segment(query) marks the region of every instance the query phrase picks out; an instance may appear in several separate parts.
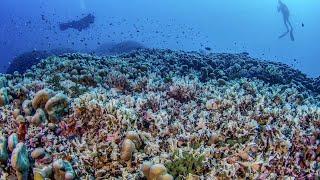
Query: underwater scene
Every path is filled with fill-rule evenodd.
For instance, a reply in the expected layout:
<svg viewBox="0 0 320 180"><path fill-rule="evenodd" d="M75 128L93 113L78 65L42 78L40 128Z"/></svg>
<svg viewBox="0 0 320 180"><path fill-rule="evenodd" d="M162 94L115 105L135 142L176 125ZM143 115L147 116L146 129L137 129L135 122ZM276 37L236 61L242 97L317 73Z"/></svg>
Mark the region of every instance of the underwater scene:
<svg viewBox="0 0 320 180"><path fill-rule="evenodd" d="M257 179L283 179L320 180L320 47L319 0L154 0L1 0L0 5L0 180L192 180Z"/></svg>

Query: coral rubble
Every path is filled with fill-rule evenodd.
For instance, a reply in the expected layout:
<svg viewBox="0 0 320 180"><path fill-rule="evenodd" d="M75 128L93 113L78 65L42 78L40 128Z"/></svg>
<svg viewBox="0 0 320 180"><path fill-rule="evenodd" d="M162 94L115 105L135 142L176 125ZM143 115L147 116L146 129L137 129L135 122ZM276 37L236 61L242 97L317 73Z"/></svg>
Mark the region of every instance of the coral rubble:
<svg viewBox="0 0 320 180"><path fill-rule="evenodd" d="M214 54L204 55L193 52L188 53L168 50L142 49L130 53L113 56L102 57L76 53L50 57L37 64L23 74L17 73L0 75L0 174L2 179L16 178L21 179L151 179L169 180L174 179L269 179L282 178L315 179L320 177L320 99L319 79L310 79L300 72L280 63L262 61L249 57L247 53L235 54Z"/></svg>

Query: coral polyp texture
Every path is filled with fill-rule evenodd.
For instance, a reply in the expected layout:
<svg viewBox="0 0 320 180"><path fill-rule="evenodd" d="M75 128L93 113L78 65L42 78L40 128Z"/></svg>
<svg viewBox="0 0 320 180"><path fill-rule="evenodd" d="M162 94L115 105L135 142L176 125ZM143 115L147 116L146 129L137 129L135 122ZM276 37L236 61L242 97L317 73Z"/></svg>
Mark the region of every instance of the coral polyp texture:
<svg viewBox="0 0 320 180"><path fill-rule="evenodd" d="M273 179L279 178L316 179L320 174L320 89L319 78L313 79L284 64L258 60L250 57L247 53L233 54L213 54L205 55L194 52L148 49L144 49L121 55L101 57L84 54L67 54L46 58L23 74L16 73L0 75L0 169L1 179L104 179L145 179L149 180L194 179Z"/></svg>

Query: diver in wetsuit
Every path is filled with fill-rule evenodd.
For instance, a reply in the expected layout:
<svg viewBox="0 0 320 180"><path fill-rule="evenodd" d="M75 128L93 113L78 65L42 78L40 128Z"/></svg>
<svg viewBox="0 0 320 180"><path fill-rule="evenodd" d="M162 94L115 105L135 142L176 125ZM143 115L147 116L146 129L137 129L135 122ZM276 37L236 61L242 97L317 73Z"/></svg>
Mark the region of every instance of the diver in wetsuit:
<svg viewBox="0 0 320 180"><path fill-rule="evenodd" d="M293 28L289 19L290 13L290 12L286 4L285 4L280 0L278 0L278 12L281 12L283 16L284 25L285 25L287 31L283 33L283 34L278 37L281 38L285 36L290 32L290 37L292 41L294 41L293 30Z"/></svg>

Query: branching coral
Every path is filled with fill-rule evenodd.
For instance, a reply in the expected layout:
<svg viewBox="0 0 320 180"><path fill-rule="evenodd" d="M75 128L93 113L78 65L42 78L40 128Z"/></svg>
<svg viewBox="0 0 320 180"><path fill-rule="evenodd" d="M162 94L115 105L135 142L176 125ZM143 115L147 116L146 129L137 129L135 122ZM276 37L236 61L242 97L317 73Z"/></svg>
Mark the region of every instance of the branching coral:
<svg viewBox="0 0 320 180"><path fill-rule="evenodd" d="M187 102L195 99L198 92L197 93L197 88L195 84L190 82L187 81L189 80L184 80L186 81L178 82L177 84L173 84L173 85L169 87L169 92L168 90L167 95L171 98L175 99L183 103L183 102Z"/></svg>
<svg viewBox="0 0 320 180"><path fill-rule="evenodd" d="M170 162L165 165L168 169L168 172L178 179L185 177L186 177L190 174L199 175L201 175L207 171L207 167L206 169L204 162L205 160L205 156L203 155L196 154L195 152L181 151L183 152L175 151L172 156L172 158L171 162Z"/></svg>
<svg viewBox="0 0 320 180"><path fill-rule="evenodd" d="M131 90L132 86L130 83L130 82L125 75L119 73L117 74L109 74L107 80L107 85L108 85L112 87L116 88L122 91L124 91Z"/></svg>

